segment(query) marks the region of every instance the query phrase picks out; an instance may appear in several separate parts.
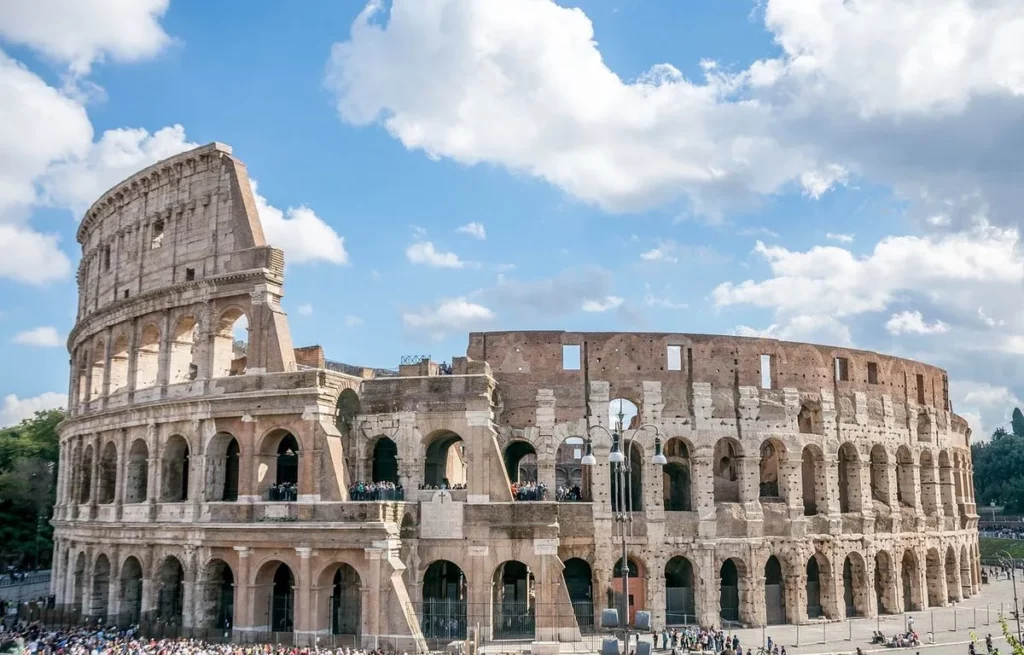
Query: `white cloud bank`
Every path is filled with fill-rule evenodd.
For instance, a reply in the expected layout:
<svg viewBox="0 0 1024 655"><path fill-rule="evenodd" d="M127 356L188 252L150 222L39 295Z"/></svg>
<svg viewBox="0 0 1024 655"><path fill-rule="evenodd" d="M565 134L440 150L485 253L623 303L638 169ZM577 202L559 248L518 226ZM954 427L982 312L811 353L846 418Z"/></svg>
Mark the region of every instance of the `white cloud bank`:
<svg viewBox="0 0 1024 655"><path fill-rule="evenodd" d="M486 240L486 231L483 224L476 222L471 222L457 228L456 232L468 235L479 240Z"/></svg>
<svg viewBox="0 0 1024 655"><path fill-rule="evenodd" d="M54 392L47 392L35 397L22 399L14 394L7 395L0 406L0 428L16 424L27 418L31 417L38 411L67 407L67 394Z"/></svg>
<svg viewBox="0 0 1024 655"><path fill-rule="evenodd" d="M15 335L12 340L16 344L40 347L62 347L63 341L55 328L50 326L42 326L33 329L21 332Z"/></svg>
<svg viewBox="0 0 1024 655"><path fill-rule="evenodd" d="M402 314L402 321L405 327L412 331L423 331L429 334L432 339L441 339L451 330L465 331L484 326L495 318L494 312L485 306L471 301L464 297L449 299L443 299L434 305L422 307L417 310L409 311Z"/></svg>
<svg viewBox="0 0 1024 655"><path fill-rule="evenodd" d="M921 335L942 334L949 331L949 326L940 320L930 324L926 323L921 311L905 311L892 315L885 325L889 333L894 335L905 334L917 334Z"/></svg>
<svg viewBox="0 0 1024 655"><path fill-rule="evenodd" d="M461 269L466 265L454 252L439 251L431 241L422 241L410 245L406 250L406 257L410 263L436 268L444 268Z"/></svg>

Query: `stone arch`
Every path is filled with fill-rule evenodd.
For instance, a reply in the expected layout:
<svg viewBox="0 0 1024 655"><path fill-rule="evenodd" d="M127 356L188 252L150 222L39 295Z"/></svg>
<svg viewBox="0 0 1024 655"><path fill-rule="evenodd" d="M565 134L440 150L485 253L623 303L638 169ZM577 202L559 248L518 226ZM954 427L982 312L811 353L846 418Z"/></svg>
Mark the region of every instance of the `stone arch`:
<svg viewBox="0 0 1024 655"><path fill-rule="evenodd" d="M627 555L628 595L633 602L628 605L628 620L631 625L636 611L642 608L646 598L646 568L643 562L632 555ZM622 560L620 556L613 567L613 579L611 585L612 596L608 606L622 610L622 597L624 590L622 584Z"/></svg>
<svg viewBox="0 0 1024 655"><path fill-rule="evenodd" d="M240 444L232 434L225 432L218 432L210 440L206 448L206 461L207 465L205 491L207 496L206 500L216 502L232 502L237 501L239 493L240 455Z"/></svg>
<svg viewBox="0 0 1024 655"><path fill-rule="evenodd" d="M361 634L361 591L362 585L360 575L352 565L346 562L335 562L324 568L319 575L317 586L315 627L319 631L327 631L333 635L348 635L357 636Z"/></svg>
<svg viewBox="0 0 1024 655"><path fill-rule="evenodd" d="M578 626L583 634L591 634L595 632L595 608L593 590L593 579L591 566L586 560L579 558L570 558L564 562L563 577Z"/></svg>
<svg viewBox="0 0 1024 655"><path fill-rule="evenodd" d="M423 593L422 629L425 637L429 639L464 639L467 634L467 611L468 587L465 575L460 567L448 560L435 560L426 567L423 578L422 595Z"/></svg>
<svg viewBox="0 0 1024 655"><path fill-rule="evenodd" d="M742 449L738 441L730 437L723 437L715 443L713 458L713 469L714 499L715 503L726 502L739 502L740 496L740 464L739 460L742 455Z"/></svg>
<svg viewBox="0 0 1024 655"><path fill-rule="evenodd" d="M897 502L901 505L913 508L916 504L916 487L913 466L914 461L909 449L904 444L897 449L896 459Z"/></svg>
<svg viewBox="0 0 1024 655"><path fill-rule="evenodd" d="M636 428L640 423L640 408L639 403L624 397L614 397L609 402L609 426L614 427L620 423L619 415L621 414L621 424L619 428L620 433L627 430Z"/></svg>
<svg viewBox="0 0 1024 655"><path fill-rule="evenodd" d="M807 618L816 618L825 617L834 620L834 587L831 581L831 565L826 555L816 550L808 559L805 568L805 578L807 605Z"/></svg>
<svg viewBox="0 0 1024 655"><path fill-rule="evenodd" d="M916 430L918 442L931 442L931 421L927 411L923 411L918 414Z"/></svg>
<svg viewBox="0 0 1024 655"><path fill-rule="evenodd" d="M537 454L534 446L527 441L521 440L513 440L504 448L503 459L509 480L513 483L537 482Z"/></svg>
<svg viewBox="0 0 1024 655"><path fill-rule="evenodd" d="M492 637L496 639L534 639L536 625L536 609L533 602L535 583L533 573L527 565L517 560L509 560L498 565L494 572L494 593L492 597L494 618Z"/></svg>
<svg viewBox="0 0 1024 655"><path fill-rule="evenodd" d="M230 565L220 558L209 560L204 569L201 601L202 605L200 622L203 627L224 630L231 629L235 625L234 614L234 603L235 577Z"/></svg>
<svg viewBox="0 0 1024 655"><path fill-rule="evenodd" d="M820 407L818 403L805 401L801 406L797 419L798 432L804 434L811 434L820 433L822 421Z"/></svg>
<svg viewBox="0 0 1024 655"><path fill-rule="evenodd" d="M173 625L180 625L183 608L184 584L185 574L181 561L176 557L172 555L165 558L158 570L156 580L156 617L163 622Z"/></svg>
<svg viewBox="0 0 1024 655"><path fill-rule="evenodd" d="M76 399L79 404L87 402L89 399L87 395L89 381L90 357L88 350L83 350L78 358L75 375L76 379Z"/></svg>
<svg viewBox="0 0 1024 655"><path fill-rule="evenodd" d="M114 502L116 496L118 460L117 447L113 441L108 441L103 448L99 466L98 497L98 503L103 504L109 504Z"/></svg>
<svg viewBox="0 0 1024 655"><path fill-rule="evenodd" d="M135 390L143 389L155 386L158 382L161 341L160 329L154 324L148 324L142 329L135 355L136 364L135 379Z"/></svg>
<svg viewBox="0 0 1024 655"><path fill-rule="evenodd" d="M843 583L844 601L847 618L868 616L870 612L869 598L867 592L868 587L865 563L862 556L856 552L850 552L845 559L843 567Z"/></svg>
<svg viewBox="0 0 1024 655"><path fill-rule="evenodd" d="M770 438L763 441L760 447L759 474L759 498L763 500L781 500L783 491L782 464L786 455L785 445L777 439Z"/></svg>
<svg viewBox="0 0 1024 655"><path fill-rule="evenodd" d="M86 556L84 552L80 551L76 558L73 583L73 589L72 600L74 605L80 609L83 607L84 597L86 582Z"/></svg>
<svg viewBox="0 0 1024 655"><path fill-rule="evenodd" d="M718 572L720 617L723 623L727 621L736 622L745 619L743 608L746 594L747 566L740 558L727 558L722 563Z"/></svg>
<svg viewBox="0 0 1024 655"><path fill-rule="evenodd" d="M809 444L802 449L801 461L802 501L803 499L804 516L810 516L828 513L827 500L827 479L825 472L824 454L817 445Z"/></svg>
<svg viewBox="0 0 1024 655"><path fill-rule="evenodd" d="M570 436L563 440L556 451L555 462L555 469L556 489L562 489L563 493L557 498L561 501L589 501L591 497L591 467L582 466L582 458L586 452L586 444L583 438L578 436Z"/></svg>
<svg viewBox="0 0 1024 655"><path fill-rule="evenodd" d="M183 502L189 500L190 454L189 444L183 436L175 434L166 441L161 459L162 470L161 485L161 502Z"/></svg>
<svg viewBox="0 0 1024 655"><path fill-rule="evenodd" d="M89 502L92 496L92 488L93 448L92 444L88 444L84 449L81 463L79 495L79 502L83 504Z"/></svg>
<svg viewBox="0 0 1024 655"><path fill-rule="evenodd" d="M927 593L928 607L940 607L946 605L945 577L941 558L936 548L928 548L925 559L926 567Z"/></svg>
<svg viewBox="0 0 1024 655"><path fill-rule="evenodd" d="M849 442L841 444L837 454L837 473L840 508L841 514L861 511L861 483L859 455L855 446Z"/></svg>
<svg viewBox="0 0 1024 655"><path fill-rule="evenodd" d="M956 507L954 493L953 473L948 452L942 449L939 453L939 475L942 509L945 516L952 517L956 517Z"/></svg>
<svg viewBox="0 0 1024 655"><path fill-rule="evenodd" d="M290 633L294 628L294 607L296 580L289 565L277 559L272 559L263 563L257 571L254 598L253 615L260 631Z"/></svg>
<svg viewBox="0 0 1024 655"><path fill-rule="evenodd" d="M629 444L627 461L620 464L612 464L609 468L612 512L635 511L642 511L644 506L643 501L643 453L637 442L633 439ZM617 478L616 467L628 467L627 474L623 480L624 488L620 490L617 484Z"/></svg>
<svg viewBox="0 0 1024 655"><path fill-rule="evenodd" d="M870 455L870 489L872 499L891 507L889 493L889 457L884 447L880 444L876 444L871 448Z"/></svg>
<svg viewBox="0 0 1024 655"><path fill-rule="evenodd" d="M197 321L194 316L189 315L180 317L171 333L168 362L169 368L168 380L169 384L176 384L195 380L198 374L198 367L195 362L196 348Z"/></svg>
<svg viewBox="0 0 1024 655"><path fill-rule="evenodd" d="M949 602L959 601L961 596L961 588L958 580L959 566L956 553L952 545L947 546L944 564L945 576L946 582L947 598Z"/></svg>
<svg viewBox="0 0 1024 655"><path fill-rule="evenodd" d="M130 345L128 336L122 332L114 339L111 351L109 381L110 395L127 390L128 385L129 361L129 353Z"/></svg>
<svg viewBox="0 0 1024 655"><path fill-rule="evenodd" d="M390 437L380 436L371 444L370 460L371 464L371 482L390 482L394 484L399 484L398 450L397 445Z"/></svg>
<svg viewBox="0 0 1024 655"><path fill-rule="evenodd" d="M129 448L125 484L124 482L125 503L138 503L147 501L149 461L149 455L148 446L145 439L138 438L133 440Z"/></svg>
<svg viewBox="0 0 1024 655"><path fill-rule="evenodd" d="M336 405L336 426L341 434L347 437L351 435L355 425L356 418L361 412L361 404L359 396L357 392L349 387L340 392Z"/></svg>
<svg viewBox="0 0 1024 655"><path fill-rule="evenodd" d="M774 555L770 555L766 562L764 570L764 589L765 595L764 599L766 612L766 621L768 625L786 624L786 594L784 573L781 561Z"/></svg>
<svg viewBox="0 0 1024 655"><path fill-rule="evenodd" d="M924 608L920 585L919 564L916 556L912 549L907 549L904 553L901 562L901 580L903 591L903 605L904 611L917 611Z"/></svg>
<svg viewBox="0 0 1024 655"><path fill-rule="evenodd" d="M136 623L140 620L142 609L142 597L143 571L139 560L134 556L128 556L124 561L121 567L120 582L120 616L129 623Z"/></svg>
<svg viewBox="0 0 1024 655"><path fill-rule="evenodd" d="M300 461L303 456L298 439L293 433L285 429L278 428L270 431L262 439L258 455L257 485L260 495L272 501L296 501L299 493L299 469Z"/></svg>
<svg viewBox="0 0 1024 655"><path fill-rule="evenodd" d="M95 341L92 352L92 359L89 366L90 386L90 392L89 401L102 396L106 351L105 342L100 338Z"/></svg>
<svg viewBox="0 0 1024 655"><path fill-rule="evenodd" d="M686 556L675 556L668 561L665 568L666 608L666 625L689 625L698 623L693 564Z"/></svg>
<svg viewBox="0 0 1024 655"><path fill-rule="evenodd" d="M212 337L213 341L213 369L210 377L225 377L245 374L247 366L247 353L249 321L244 309L236 306L227 309L221 313L215 325Z"/></svg>
<svg viewBox="0 0 1024 655"><path fill-rule="evenodd" d="M938 512L938 483L936 473L935 461L930 451L926 449L921 452L919 462L921 497L922 509L926 516L935 516Z"/></svg>
<svg viewBox="0 0 1024 655"><path fill-rule="evenodd" d="M468 480L468 465L465 452L465 445L461 436L449 430L441 430L427 437L425 441L424 474L424 484L429 487L446 488L452 488L465 485Z"/></svg>
<svg viewBox="0 0 1024 655"><path fill-rule="evenodd" d="M961 545L960 550L960 558L959 563L960 571L961 593L963 599L970 598L973 594L973 573L970 559L966 545Z"/></svg>
<svg viewBox="0 0 1024 655"><path fill-rule="evenodd" d="M667 464L662 467L663 487L663 499L665 511L692 511L693 485L690 454L692 450L686 440L680 437L673 437L666 442L663 453L667 460Z"/></svg>
<svg viewBox="0 0 1024 655"><path fill-rule="evenodd" d="M109 609L109 591L111 575L111 566L110 561L106 554L100 554L96 559L93 567L91 600L90 607L90 614L95 617L106 619Z"/></svg>
<svg viewBox="0 0 1024 655"><path fill-rule="evenodd" d="M880 550L875 553L874 583L876 598L876 606L879 614L894 614L899 612L896 593L897 589L894 563L888 551Z"/></svg>

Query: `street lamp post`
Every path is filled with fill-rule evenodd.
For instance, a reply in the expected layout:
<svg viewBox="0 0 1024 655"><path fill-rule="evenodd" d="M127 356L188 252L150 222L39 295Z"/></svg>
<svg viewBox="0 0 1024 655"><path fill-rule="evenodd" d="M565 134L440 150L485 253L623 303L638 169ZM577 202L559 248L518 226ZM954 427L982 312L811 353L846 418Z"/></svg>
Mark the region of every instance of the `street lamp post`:
<svg viewBox="0 0 1024 655"><path fill-rule="evenodd" d="M1001 564L1009 563L1014 596L1014 614L1017 626L1017 639L1021 640L1021 627L1019 607L1016 587L1015 562L1013 558L1008 551L1002 551L997 554Z"/></svg>
<svg viewBox="0 0 1024 655"><path fill-rule="evenodd" d="M622 590L621 624L623 629L623 655L628 655L630 636L628 626L629 601L627 523L632 523L631 464L633 440L637 433L649 427L654 429L656 435L661 435L658 426L651 424L645 424L633 429L627 437L623 425L624 417L621 402L613 432L600 425L591 426L588 430L584 456L580 463L585 466L593 466L597 464L596 458L593 454L590 433L595 429L601 429L611 437L612 445L608 460L612 468L612 488L617 491L617 507L613 504L613 514L615 522L620 526L620 532L622 548L620 567ZM668 463L663 453L660 436L655 436L655 453L651 460L653 464L660 466Z"/></svg>

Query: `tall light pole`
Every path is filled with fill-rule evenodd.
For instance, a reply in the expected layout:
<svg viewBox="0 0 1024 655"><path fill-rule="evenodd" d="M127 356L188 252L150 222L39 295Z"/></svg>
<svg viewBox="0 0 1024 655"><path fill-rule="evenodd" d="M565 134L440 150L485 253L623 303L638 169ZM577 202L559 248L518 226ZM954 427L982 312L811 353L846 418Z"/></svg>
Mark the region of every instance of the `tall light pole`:
<svg viewBox="0 0 1024 655"><path fill-rule="evenodd" d="M612 445L608 460L611 465L613 490L617 490L617 507L613 504L613 512L614 520L620 527L622 549L620 565L622 592L621 624L623 628L623 655L629 655L629 602L627 524L632 522L631 463L633 440L637 433L649 427L654 429L656 435L661 435L658 426L651 424L644 424L630 431L627 439L624 429L624 415L620 401L619 410L613 432L599 425L592 426L588 429L584 456L580 463L585 466L593 466L598 463L592 451L591 430L601 429L611 437ZM667 464L667 460L662 452L661 436L655 436L655 453L650 462L659 466Z"/></svg>
<svg viewBox="0 0 1024 655"><path fill-rule="evenodd" d="M997 554L1001 563L1009 562L1014 596L1014 614L1016 619L1017 629L1017 639L1021 640L1021 627L1020 616L1015 579L1015 563L1014 558L1010 555L1008 551L1002 551Z"/></svg>

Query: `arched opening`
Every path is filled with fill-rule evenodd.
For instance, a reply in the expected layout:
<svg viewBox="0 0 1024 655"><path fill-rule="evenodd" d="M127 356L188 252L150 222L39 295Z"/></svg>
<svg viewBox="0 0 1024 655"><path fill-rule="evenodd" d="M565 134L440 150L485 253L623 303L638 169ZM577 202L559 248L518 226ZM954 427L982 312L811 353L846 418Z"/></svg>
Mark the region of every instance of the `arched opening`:
<svg viewBox="0 0 1024 655"><path fill-rule="evenodd" d="M238 442L231 434L224 432L217 432L206 447L206 473L205 494L208 501L224 501L233 502L238 499L239 469L240 463L240 447Z"/></svg>
<svg viewBox="0 0 1024 655"><path fill-rule="evenodd" d="M628 611L628 622L632 625L636 610L642 609L642 604L646 596L645 570L642 564L630 556L627 561L628 593L627 603ZM621 610L623 604L622 561L619 557L613 568L613 578L611 586L612 595L609 599L609 606Z"/></svg>
<svg viewBox="0 0 1024 655"><path fill-rule="evenodd" d="M917 427L917 438L919 442L931 442L931 422L927 412L922 412L918 414Z"/></svg>
<svg viewBox="0 0 1024 655"><path fill-rule="evenodd" d="M926 559L927 598L929 607L939 607L944 605L946 600L945 590L942 588L945 577L943 573L941 560L938 551L934 548L927 550Z"/></svg>
<svg viewBox="0 0 1024 655"><path fill-rule="evenodd" d="M173 435L167 441L162 459L162 473L161 502L180 502L187 501L189 496L190 451L188 442L180 435Z"/></svg>
<svg viewBox="0 0 1024 655"><path fill-rule="evenodd" d="M823 609L821 601L821 578L820 569L816 556L811 556L808 560L806 567L806 582L807 614L808 618L820 618L823 614Z"/></svg>
<svg viewBox="0 0 1024 655"><path fill-rule="evenodd" d="M150 324L145 327L140 335L139 344L136 351L136 366L135 389L139 390L157 385L159 369L160 337L159 329L154 325Z"/></svg>
<svg viewBox="0 0 1024 655"><path fill-rule="evenodd" d="M888 506L890 505L889 490L889 467L888 457L884 448L881 444L875 444L870 451L870 465L871 470L870 483L870 488L872 499Z"/></svg>
<svg viewBox="0 0 1024 655"><path fill-rule="evenodd" d="M643 456L641 450L636 442L631 442L627 461L618 464L612 463L609 468L612 512L635 512L643 510L643 486L642 482ZM623 488L619 489L617 473L620 469L627 472L622 481ZM623 489L626 493L623 498Z"/></svg>
<svg viewBox="0 0 1024 655"><path fill-rule="evenodd" d="M921 601L917 560L912 551L908 549L903 556L901 564L901 578L903 593L903 605L904 611L919 610L924 608Z"/></svg>
<svg viewBox="0 0 1024 655"><path fill-rule="evenodd" d="M716 441L713 457L713 479L714 499L715 503L728 502L739 502L739 458L741 454L739 444L730 438L723 438Z"/></svg>
<svg viewBox="0 0 1024 655"><path fill-rule="evenodd" d="M294 502L298 499L298 477L299 460L302 455L297 438L291 433L282 429L271 431L265 436L258 451L257 482L258 492L265 498L271 501Z"/></svg>
<svg viewBox="0 0 1024 655"><path fill-rule="evenodd" d="M453 563L445 560L437 560L430 564L426 569L423 581L423 595L422 630L425 637L432 639L465 639L467 632L467 583L463 570Z"/></svg>
<svg viewBox="0 0 1024 655"><path fill-rule="evenodd" d="M461 437L453 432L445 431L433 436L426 449L424 472L424 484L430 488L462 488L466 484L468 471L465 452L465 445Z"/></svg>
<svg viewBox="0 0 1024 655"><path fill-rule="evenodd" d="M157 593L156 614L158 620L171 625L180 625L181 621L183 593L184 571L181 563L175 556L169 556L164 561L158 571L157 580Z"/></svg>
<svg viewBox="0 0 1024 655"><path fill-rule="evenodd" d="M844 600L847 618L862 617L869 614L869 598L866 593L867 585L865 563L859 553L850 553L844 561L843 572Z"/></svg>
<svg viewBox="0 0 1024 655"><path fill-rule="evenodd" d="M903 506L912 507L916 506L916 496L913 466L913 459L909 449L905 446L901 446L897 449L896 460L897 501Z"/></svg>
<svg viewBox="0 0 1024 655"><path fill-rule="evenodd" d="M773 439L763 441L760 447L759 478L759 497L763 500L778 500L782 499L780 484L781 478L780 474L782 461L785 456L785 448L781 442Z"/></svg>
<svg viewBox="0 0 1024 655"><path fill-rule="evenodd" d="M959 571L955 552L952 546L948 546L944 564L946 581L947 599L950 602L959 601L961 592L959 582L956 577Z"/></svg>
<svg viewBox="0 0 1024 655"><path fill-rule="evenodd" d="M813 434L817 432L817 427L820 423L820 412L816 406L806 402L802 404L797 417L798 431L803 434Z"/></svg>
<svg viewBox="0 0 1024 655"><path fill-rule="evenodd" d="M724 621L731 621L735 622L740 620L740 594L743 577L740 569L742 562L738 564L736 559L728 558L722 564L719 571L720 585L720 618Z"/></svg>
<svg viewBox="0 0 1024 655"><path fill-rule="evenodd" d="M373 447L372 460L372 481L376 483L383 482L388 482L396 485L399 484L397 446L394 441L387 437L379 437Z"/></svg>
<svg viewBox="0 0 1024 655"><path fill-rule="evenodd" d="M506 447L504 453L504 461L507 474L511 483L537 483L537 461L536 450L530 443L516 440L509 443Z"/></svg>
<svg viewBox="0 0 1024 655"><path fill-rule="evenodd" d="M109 382L110 395L127 390L128 384L129 358L129 340L126 334L121 334L115 339L111 352Z"/></svg>
<svg viewBox="0 0 1024 655"><path fill-rule="evenodd" d="M573 436L565 439L559 446L556 452L555 474L556 480L556 499L560 502L568 502L591 501L590 493L591 467L582 466L581 460L585 453L585 443L582 438Z"/></svg>
<svg viewBox="0 0 1024 655"><path fill-rule="evenodd" d="M572 558L564 562L563 575L568 593L579 628L583 634L591 634L595 632L595 613L592 582L592 571L589 563L580 558Z"/></svg>
<svg viewBox="0 0 1024 655"><path fill-rule="evenodd" d="M249 322L246 315L241 309L233 308L222 313L216 324L213 339L213 368L212 377L225 377L245 374L247 365L247 351Z"/></svg>
<svg viewBox="0 0 1024 655"><path fill-rule="evenodd" d="M298 467L299 447L296 438L290 433L282 438L276 450L277 461L275 481L279 490L297 488L298 482ZM286 498L284 500L296 500L297 498ZM293 495L285 492L284 496Z"/></svg>
<svg viewBox="0 0 1024 655"><path fill-rule="evenodd" d="M876 605L880 614L894 614L899 612L896 602L896 590L893 565L892 559L887 551L879 550L875 556L874 584L876 595Z"/></svg>
<svg viewBox="0 0 1024 655"><path fill-rule="evenodd" d="M92 485L93 451L93 446L90 444L85 448L81 463L80 480L80 485L79 489L80 493L79 502L85 504L91 499Z"/></svg>
<svg viewBox="0 0 1024 655"><path fill-rule="evenodd" d="M961 546L960 555L960 576L962 599L970 598L973 594L973 574L969 555L966 546Z"/></svg>
<svg viewBox="0 0 1024 655"><path fill-rule="evenodd" d="M103 448L99 469L98 503L103 504L109 504L114 502L116 493L117 457L117 450L113 441L108 441Z"/></svg>
<svg viewBox="0 0 1024 655"><path fill-rule="evenodd" d="M270 603L271 630L275 632L292 632L294 627L294 577L290 568L286 564L280 563L273 574L271 602Z"/></svg>
<svg viewBox="0 0 1024 655"><path fill-rule="evenodd" d="M947 451L943 450L939 452L939 464L940 484L942 508L943 514L948 517L956 517L956 507L954 497L954 489L952 469Z"/></svg>
<svg viewBox="0 0 1024 655"><path fill-rule="evenodd" d="M669 511L692 511L692 500L690 458L690 452L686 443L681 438L671 438L665 445L663 453L668 461L663 467L663 492L664 510Z"/></svg>
<svg viewBox="0 0 1024 655"><path fill-rule="evenodd" d="M838 486L840 505L840 512L845 513L860 511L861 497L861 482L859 457L855 446L847 441L839 448L837 460Z"/></svg>
<svg viewBox="0 0 1024 655"><path fill-rule="evenodd" d="M225 630L230 629L234 623L234 594L235 582L233 573L229 565L222 560L216 559L209 562L206 567L202 599L203 607L203 627Z"/></svg>
<svg viewBox="0 0 1024 655"><path fill-rule="evenodd" d="M108 613L109 601L109 593L111 566L108 557L104 554L99 554L94 565L91 603L90 614L95 617L106 619Z"/></svg>
<svg viewBox="0 0 1024 655"><path fill-rule="evenodd" d="M784 580L781 562L773 555L767 559L764 572L765 578L765 598L766 620L769 625L784 624L786 620L785 591Z"/></svg>
<svg viewBox="0 0 1024 655"><path fill-rule="evenodd" d="M812 516L820 514L827 514L826 490L827 484L825 473L824 457L822 452L816 445L808 445L802 450L801 465L802 497L805 516Z"/></svg>
<svg viewBox="0 0 1024 655"><path fill-rule="evenodd" d="M346 388L342 390L339 395L336 406L336 425L339 431L342 435L347 437L351 435L354 428L357 415L361 412L361 408L359 396L355 390Z"/></svg>
<svg viewBox="0 0 1024 655"><path fill-rule="evenodd" d="M320 577L320 589L330 589L330 594L321 593L318 597L319 606L318 611L321 618L317 625L330 628L330 634L356 636L361 633L361 579L356 570L348 563L341 563L325 568ZM322 619L329 617L329 623Z"/></svg>
<svg viewBox="0 0 1024 655"><path fill-rule="evenodd" d="M84 352L80 357L76 369L76 399L79 404L87 402L89 398L87 394L88 390L90 367L90 357L88 352Z"/></svg>
<svg viewBox="0 0 1024 655"><path fill-rule="evenodd" d="M81 611L84 600L86 578L86 558L84 552L79 552L76 561L74 574L73 593L73 604Z"/></svg>
<svg viewBox="0 0 1024 655"><path fill-rule="evenodd" d="M634 429L640 424L639 409L635 403L622 397L613 399L609 403L609 426L618 426L620 433L626 430Z"/></svg>
<svg viewBox="0 0 1024 655"><path fill-rule="evenodd" d="M147 501L147 496L149 459L148 447L144 439L135 439L129 449L125 485L125 503L138 503Z"/></svg>
<svg viewBox="0 0 1024 655"><path fill-rule="evenodd" d="M97 340L93 347L93 357L90 366L90 400L96 399L102 395L103 387L104 367L105 363L106 351L105 343L101 340Z"/></svg>
<svg viewBox="0 0 1024 655"><path fill-rule="evenodd" d="M938 511L938 486L934 459L929 451L926 450L921 453L919 463L920 469L921 498L922 508L926 516L935 516Z"/></svg>
<svg viewBox="0 0 1024 655"><path fill-rule="evenodd" d="M121 599L120 614L122 621L130 625L140 620L142 607L142 583L143 575L141 565L135 556L130 556L123 562L120 578L120 595Z"/></svg>
<svg viewBox="0 0 1024 655"><path fill-rule="evenodd" d="M186 316L179 319L171 334L171 340L169 344L169 373L168 377L170 385L196 380L198 368L194 361L195 356L197 323L194 317Z"/></svg>
<svg viewBox="0 0 1024 655"><path fill-rule="evenodd" d="M666 625L689 625L697 623L694 587L694 577L692 563L685 556L675 556L666 564L665 573L666 597Z"/></svg>
<svg viewBox="0 0 1024 655"><path fill-rule="evenodd" d="M531 639L535 636L534 575L526 565L518 561L507 561L497 567L494 575L493 616L493 639Z"/></svg>

